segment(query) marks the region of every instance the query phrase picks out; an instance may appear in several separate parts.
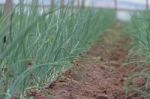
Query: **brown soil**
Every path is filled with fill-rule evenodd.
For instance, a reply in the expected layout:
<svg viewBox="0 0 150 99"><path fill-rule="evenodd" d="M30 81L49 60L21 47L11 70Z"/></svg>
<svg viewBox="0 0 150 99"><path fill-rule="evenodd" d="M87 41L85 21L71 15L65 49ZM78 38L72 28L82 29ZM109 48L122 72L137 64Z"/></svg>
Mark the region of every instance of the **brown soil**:
<svg viewBox="0 0 150 99"><path fill-rule="evenodd" d="M99 41L87 52L83 54L82 55L74 64L73 68L66 72L56 81L49 86L48 91L46 91L50 96L51 98L48 97L41 93L42 94L37 94L34 99L125 99L125 89L124 91L125 81L129 73L134 70L134 68L130 66L126 66L126 67L123 65L128 56L128 50L127 46L129 45L130 41L128 37L124 37L119 35L120 34L116 35L116 31L112 30L108 30L104 35L105 37ZM133 96L132 96L127 99L144 99L139 97ZM115 40L113 39L114 35L116 36ZM112 31L112 34L110 34L110 31ZM111 39L112 36L113 42Z"/></svg>

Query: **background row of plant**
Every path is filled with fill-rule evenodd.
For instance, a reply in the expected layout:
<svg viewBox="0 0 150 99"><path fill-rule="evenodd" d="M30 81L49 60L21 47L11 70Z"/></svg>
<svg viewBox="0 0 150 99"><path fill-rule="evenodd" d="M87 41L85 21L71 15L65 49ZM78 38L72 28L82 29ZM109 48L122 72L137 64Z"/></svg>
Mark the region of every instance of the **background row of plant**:
<svg viewBox="0 0 150 99"><path fill-rule="evenodd" d="M69 5L64 8L55 7L53 8L48 8L48 10L39 12L38 6L35 3L30 6L24 6L23 2L22 2L16 6L12 12L8 16L0 17L0 93L1 99L10 99L15 93L19 94L20 99L24 99L26 95L26 91L31 88L35 88L40 90L45 85L54 81L63 71L67 69L71 66L71 62L81 53L85 51L90 48L91 44L101 35L101 33L113 23L115 15L113 11L109 10L103 10L91 8L86 8L82 9L72 8Z"/></svg>
<svg viewBox="0 0 150 99"><path fill-rule="evenodd" d="M140 95L141 96L145 98L143 99L149 99L150 97L149 91L150 89L149 84L150 86L150 66L149 68L150 60L150 15L149 11L142 11L144 12L139 12L133 15L131 21L125 25L127 31L133 42L133 46L131 50L131 56L130 63L135 64L137 67L138 69L140 66L141 70L130 74L128 79L126 83L126 99L128 99L129 95L128 93L131 91L135 92L136 95ZM134 79L140 79L135 82L137 83L141 81L143 81L143 85L137 86L138 85L133 85L132 83ZM147 64L149 64L145 67L143 66ZM133 54L134 52L134 56ZM140 56L140 60L139 58Z"/></svg>

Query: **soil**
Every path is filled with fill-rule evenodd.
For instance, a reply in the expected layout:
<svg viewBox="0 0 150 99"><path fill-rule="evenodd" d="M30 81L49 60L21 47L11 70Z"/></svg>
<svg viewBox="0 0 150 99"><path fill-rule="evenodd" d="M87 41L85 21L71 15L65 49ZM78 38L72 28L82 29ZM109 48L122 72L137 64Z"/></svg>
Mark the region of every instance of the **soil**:
<svg viewBox="0 0 150 99"><path fill-rule="evenodd" d="M127 36L123 36L118 33L118 30L114 29L109 29L104 33L103 37L95 44L94 44L88 52L82 54L81 57L74 62L74 66L69 70L64 73L60 78L49 86L49 88L42 92L35 95L35 99L125 99L125 90L124 85L125 87L125 82L128 76L135 68L132 66L124 66L124 64L128 57L129 50L128 46L131 42L131 41ZM144 99L144 98L136 96L137 95L133 95L128 98L129 99ZM45 92L50 96L44 95Z"/></svg>

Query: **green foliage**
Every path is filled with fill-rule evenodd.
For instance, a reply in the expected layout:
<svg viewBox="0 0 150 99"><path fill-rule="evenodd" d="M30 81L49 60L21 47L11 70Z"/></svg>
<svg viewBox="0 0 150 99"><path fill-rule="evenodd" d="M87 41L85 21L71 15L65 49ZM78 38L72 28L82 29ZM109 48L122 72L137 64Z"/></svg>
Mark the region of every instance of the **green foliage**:
<svg viewBox="0 0 150 99"><path fill-rule="evenodd" d="M150 17L149 19L150 13L148 12L142 12L140 13L139 13L133 16L131 21L132 22L128 24L128 30L129 30L128 32L134 37L135 43L135 48L139 50L139 52L143 52L143 54L146 54L144 55L149 57L150 53Z"/></svg>
<svg viewBox="0 0 150 99"><path fill-rule="evenodd" d="M90 48L91 44L100 36L102 32L112 24L115 16L114 12L110 10L104 10L88 8L82 9L75 9L71 8L59 9L60 8L51 9L45 12L39 13L36 7L34 6L30 8L30 6L26 12L26 7L21 4L14 9L11 18L10 27L4 27L3 25L7 17L3 17L0 21L0 83L1 93L0 91L2 97L8 99L13 96L14 93L19 93L21 98L25 96L25 91L31 87L34 87L38 89L42 88L46 84L51 82L55 80L64 70L68 69L73 59L83 52ZM4 37L6 37L6 42L4 42ZM5 34L8 29L9 33Z"/></svg>

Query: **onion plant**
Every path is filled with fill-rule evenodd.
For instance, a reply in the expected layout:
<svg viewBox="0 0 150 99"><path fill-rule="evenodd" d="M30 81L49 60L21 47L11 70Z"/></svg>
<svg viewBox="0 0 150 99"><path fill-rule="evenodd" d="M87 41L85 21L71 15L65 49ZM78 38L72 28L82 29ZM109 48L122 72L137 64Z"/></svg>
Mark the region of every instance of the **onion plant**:
<svg viewBox="0 0 150 99"><path fill-rule="evenodd" d="M89 49L92 43L100 36L102 32L112 24L115 16L114 12L110 10L106 10L90 8L86 8L82 9L78 8L71 8L71 6L67 6L62 9L58 7L52 8L54 9L49 8L48 10L40 12L38 6L34 5L30 6L25 6L22 2L16 6L11 14L11 21L9 27L3 27L5 20L9 17L2 17L0 21L0 93L1 99L10 99L13 95L17 93L21 99L25 98L27 89L34 88L39 90L45 86L49 83L53 82L60 74L66 70L71 66L71 62L81 53ZM9 28L9 34L5 38L6 33L5 33Z"/></svg>

